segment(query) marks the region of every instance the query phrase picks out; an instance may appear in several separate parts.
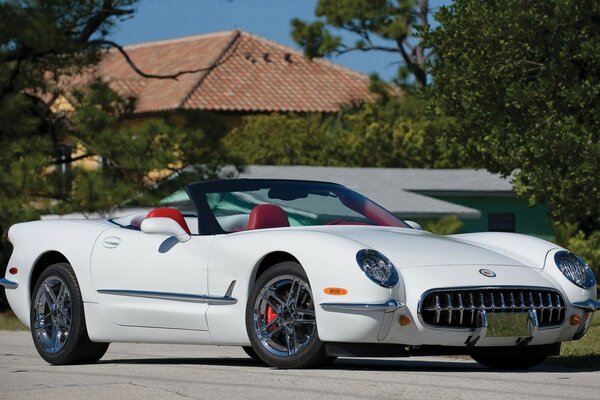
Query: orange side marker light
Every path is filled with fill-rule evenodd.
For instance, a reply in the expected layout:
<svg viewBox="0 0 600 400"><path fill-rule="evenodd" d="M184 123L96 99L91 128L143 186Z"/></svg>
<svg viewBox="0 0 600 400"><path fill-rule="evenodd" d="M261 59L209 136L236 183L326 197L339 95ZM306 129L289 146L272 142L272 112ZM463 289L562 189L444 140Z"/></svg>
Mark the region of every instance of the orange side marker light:
<svg viewBox="0 0 600 400"><path fill-rule="evenodd" d="M411 318L405 315L401 315L399 319L399 322L401 326L405 326L409 325L412 321Z"/></svg>
<svg viewBox="0 0 600 400"><path fill-rule="evenodd" d="M346 295L348 292L348 290L343 288L333 287L328 287L323 290L325 294L332 295Z"/></svg>
<svg viewBox="0 0 600 400"><path fill-rule="evenodd" d="M569 320L569 324L573 326L580 325L583 321L583 319L579 316L575 314L574 314L570 316Z"/></svg>

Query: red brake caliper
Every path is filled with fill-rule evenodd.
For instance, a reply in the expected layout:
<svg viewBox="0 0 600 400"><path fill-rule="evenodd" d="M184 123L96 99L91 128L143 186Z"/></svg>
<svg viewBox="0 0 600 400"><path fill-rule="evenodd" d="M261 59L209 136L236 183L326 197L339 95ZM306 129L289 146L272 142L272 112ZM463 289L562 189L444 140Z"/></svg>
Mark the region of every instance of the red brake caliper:
<svg viewBox="0 0 600 400"><path fill-rule="evenodd" d="M267 305L266 310L266 324L268 324L270 323L278 317L278 315L273 308L269 305ZM275 326L271 326L268 331L272 331L277 328Z"/></svg>

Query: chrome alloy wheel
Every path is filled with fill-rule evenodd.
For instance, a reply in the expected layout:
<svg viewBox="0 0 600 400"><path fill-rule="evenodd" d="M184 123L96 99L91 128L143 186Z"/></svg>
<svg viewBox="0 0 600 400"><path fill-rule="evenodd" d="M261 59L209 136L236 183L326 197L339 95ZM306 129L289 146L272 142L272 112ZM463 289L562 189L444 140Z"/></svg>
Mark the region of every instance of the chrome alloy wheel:
<svg viewBox="0 0 600 400"><path fill-rule="evenodd" d="M271 280L261 289L254 305L254 328L259 341L269 353L281 357L288 357L297 354L307 347L316 335L316 324L314 304L311 290L307 282L293 275L282 275Z"/></svg>
<svg viewBox="0 0 600 400"><path fill-rule="evenodd" d="M55 276L50 276L43 281L34 297L34 317L32 323L34 333L46 353L57 353L62 349L68 339L71 330L72 310L71 295L67 286L63 280Z"/></svg>

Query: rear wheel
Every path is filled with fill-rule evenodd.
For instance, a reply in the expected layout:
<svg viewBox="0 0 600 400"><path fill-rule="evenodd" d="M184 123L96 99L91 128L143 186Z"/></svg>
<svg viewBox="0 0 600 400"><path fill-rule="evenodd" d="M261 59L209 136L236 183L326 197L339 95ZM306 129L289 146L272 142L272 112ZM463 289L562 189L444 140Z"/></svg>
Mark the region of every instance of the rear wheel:
<svg viewBox="0 0 600 400"><path fill-rule="evenodd" d="M545 361L548 357L548 355L540 354L528 354L522 351L513 355L511 351L504 355L473 355L471 356L475 361L484 366L492 369L509 370L523 370L531 368Z"/></svg>
<svg viewBox="0 0 600 400"><path fill-rule="evenodd" d="M41 357L51 364L59 365L96 362L103 356L108 348L109 343L95 343L90 340L87 332L81 294L75 275L70 265L65 262L52 265L42 272L34 287L30 315L32 337L36 348Z"/></svg>
<svg viewBox="0 0 600 400"><path fill-rule="evenodd" d="M246 327L253 349L260 359L273 366L281 368L307 368L330 363L334 358L327 356L323 343L319 340L312 292L306 274L300 265L295 262L283 262L272 267L259 277L251 291L246 310Z"/></svg>

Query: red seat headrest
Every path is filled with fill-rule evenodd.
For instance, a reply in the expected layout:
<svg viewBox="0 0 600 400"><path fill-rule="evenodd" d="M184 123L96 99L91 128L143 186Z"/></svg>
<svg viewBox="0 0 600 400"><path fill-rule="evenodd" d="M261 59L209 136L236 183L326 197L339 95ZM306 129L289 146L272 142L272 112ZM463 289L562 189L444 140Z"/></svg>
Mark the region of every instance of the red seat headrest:
<svg viewBox="0 0 600 400"><path fill-rule="evenodd" d="M255 229L261 229L283 227L289 227L290 225L286 213L280 206L271 204L261 204L253 208L250 214L247 228L248 230Z"/></svg>
<svg viewBox="0 0 600 400"><path fill-rule="evenodd" d="M183 216L179 210L166 207L161 208L156 208L152 210L147 214L146 218L161 217L170 218L177 222L186 232L191 235L191 232Z"/></svg>

